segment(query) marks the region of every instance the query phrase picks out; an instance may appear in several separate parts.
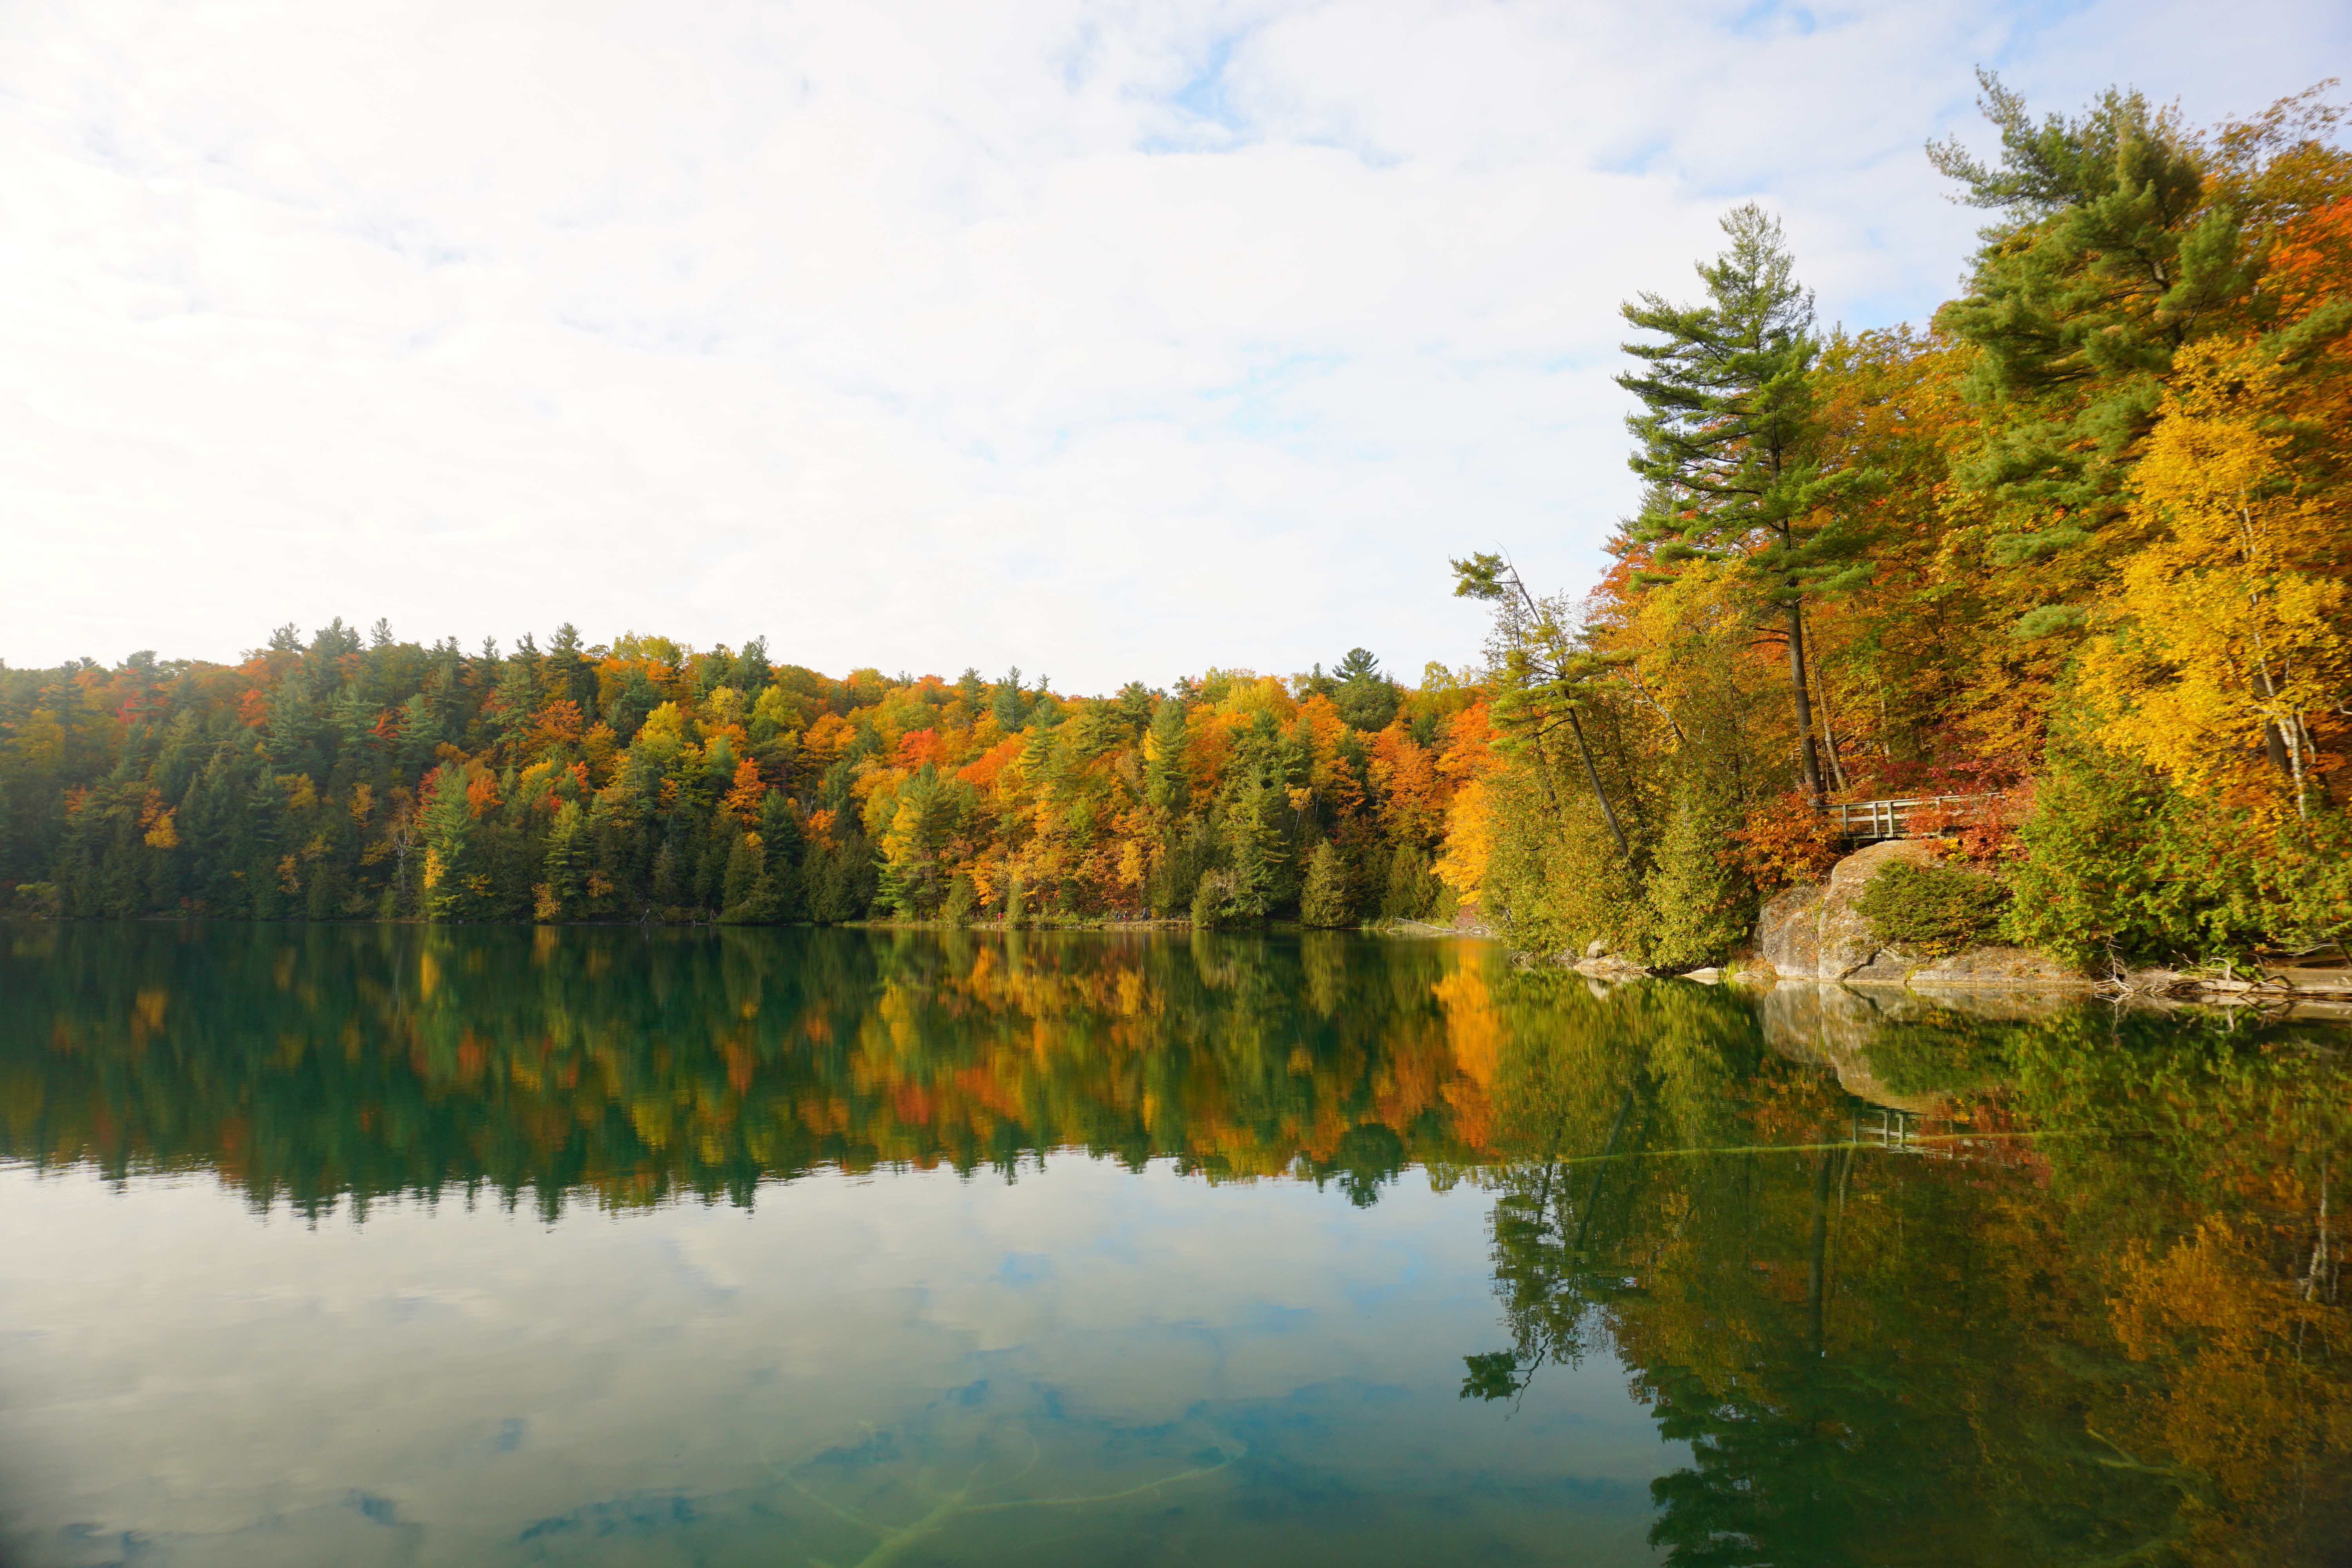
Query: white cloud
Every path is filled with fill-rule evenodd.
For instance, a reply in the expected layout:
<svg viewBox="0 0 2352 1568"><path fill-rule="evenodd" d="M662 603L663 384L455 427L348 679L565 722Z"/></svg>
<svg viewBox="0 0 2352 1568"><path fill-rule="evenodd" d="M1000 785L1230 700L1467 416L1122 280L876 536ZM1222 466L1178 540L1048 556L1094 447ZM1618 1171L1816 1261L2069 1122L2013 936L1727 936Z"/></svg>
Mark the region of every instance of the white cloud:
<svg viewBox="0 0 2352 1568"><path fill-rule="evenodd" d="M1047 669L1066 690L1234 662L1286 670L1364 642L1403 669L1473 653L1479 617L1445 595L1444 557L1501 542L1542 578L1580 586L1630 490L1615 388L1616 301L1641 287L1682 291L1724 205L1753 194L1780 207L1826 315L1862 326L1924 313L1957 275L1974 216L1943 203L1919 143L1971 120L1972 63L1997 64L2040 105L2069 109L2119 77L2210 120L2301 88L2352 36L2337 7L2279 3L2242 8L2226 38L2116 0L2049 14L2028 7L1350 4L587 6L21 5L0 17L0 494L10 535L4 656L17 665L131 649L226 658L278 621L387 616L408 636L658 628L702 644L766 631L777 655L824 668Z"/></svg>

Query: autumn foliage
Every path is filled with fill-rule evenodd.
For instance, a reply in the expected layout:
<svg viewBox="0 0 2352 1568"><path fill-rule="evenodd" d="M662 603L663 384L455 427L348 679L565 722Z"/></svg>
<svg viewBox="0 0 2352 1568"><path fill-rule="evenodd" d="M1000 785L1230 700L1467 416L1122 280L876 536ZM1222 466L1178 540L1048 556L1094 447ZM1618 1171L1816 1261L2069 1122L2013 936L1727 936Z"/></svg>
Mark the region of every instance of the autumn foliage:
<svg viewBox="0 0 2352 1568"><path fill-rule="evenodd" d="M2041 121L1989 75L1985 105L2002 150L1989 164L1951 142L1930 150L1963 200L1996 215L1960 294L1926 324L1814 338L1776 225L1747 207L1725 220L1733 247L1702 270L1709 297L1685 308L1647 294L1625 309L1634 327L1666 340L1635 345L1635 464L1651 486L1612 546L1619 561L1588 596L1532 595L1498 556L1456 563L1460 591L1498 603L1490 654L1509 768L1487 783L1477 826L1487 905L1526 947L1580 948L1591 940L1675 968L1730 956L1762 899L1820 876L1847 842L1829 811L1841 802L1913 799L1910 831L1944 836L1962 858L2014 889L2002 934L2093 966L2327 950L2352 937L2352 158L2336 142L2342 115L2315 90L2203 135L2133 93L2109 92L2080 117Z"/></svg>
<svg viewBox="0 0 2352 1568"><path fill-rule="evenodd" d="M338 621L304 640L289 626L235 668L136 657L117 667L0 673L0 884L29 912L331 919L848 921L877 915L964 921L1192 918L1213 925L1300 916L1318 925L1445 915L1476 890L1475 872L1436 877L1458 801L1493 765L1482 689L1436 671L1417 691L1391 681L1360 649L1336 676L1216 670L1161 690L1133 683L1109 697L1063 696L1019 679L827 677L768 661L764 643L703 650L639 635L587 647L571 628L506 652L362 637Z"/></svg>

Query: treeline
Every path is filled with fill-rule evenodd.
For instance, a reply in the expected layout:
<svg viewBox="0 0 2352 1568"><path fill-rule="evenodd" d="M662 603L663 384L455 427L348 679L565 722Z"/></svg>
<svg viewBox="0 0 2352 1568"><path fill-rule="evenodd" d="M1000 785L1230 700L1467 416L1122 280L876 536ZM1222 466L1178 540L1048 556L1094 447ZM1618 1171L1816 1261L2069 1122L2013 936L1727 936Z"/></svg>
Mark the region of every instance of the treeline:
<svg viewBox="0 0 2352 1568"><path fill-rule="evenodd" d="M1735 210L1696 303L1648 293L1627 304L1634 467L1647 489L1612 542L1617 563L1589 597L1533 593L1499 556L1456 563L1458 592L1494 601L1496 743L1511 764L1456 799L1454 853L1476 870L1486 910L1529 948L1606 943L1652 964L1685 968L1731 955L1773 890L1817 877L1840 847L1826 806L1840 800L1949 796L1962 865L1906 879L1881 934L2003 937L2093 965L2325 949L2352 937L2352 157L2334 143L2341 115L2314 90L2203 134L2134 94L2111 91L2081 116L2041 120L1988 74L1983 102L2002 152L1988 164L1950 142L1928 150L1961 200L1991 215L1961 294L1922 328L1822 332L1776 222L1753 205Z"/></svg>
<svg viewBox="0 0 2352 1568"><path fill-rule="evenodd" d="M237 667L133 657L116 667L0 671L0 879L20 911L78 917L170 915L297 920L846 921L875 915L958 921L1183 917L1209 926L1289 916L1320 927L1450 912L1452 896L1433 870L1454 792L1489 760L1481 690L1436 674L1408 690L1363 651L1288 680L1223 669L1160 690L1134 681L1108 698L1065 697L1020 678L827 676L769 660L764 640L703 650L642 635L589 647L571 626L508 651L398 640L382 620L365 637L338 620L306 637L288 626Z"/></svg>

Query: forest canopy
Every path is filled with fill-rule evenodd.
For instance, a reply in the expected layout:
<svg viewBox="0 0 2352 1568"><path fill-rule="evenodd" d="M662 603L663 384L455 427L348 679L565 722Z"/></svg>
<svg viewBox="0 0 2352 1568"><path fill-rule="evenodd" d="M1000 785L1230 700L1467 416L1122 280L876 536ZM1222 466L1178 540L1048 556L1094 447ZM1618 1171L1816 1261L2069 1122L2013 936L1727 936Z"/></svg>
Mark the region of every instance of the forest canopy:
<svg viewBox="0 0 2352 1568"><path fill-rule="evenodd" d="M570 625L508 650L399 641L383 621L366 637L337 621L308 637L288 626L236 668L133 657L118 666L0 672L7 764L0 786L0 863L18 901L69 915L185 914L269 919L853 921L878 914L921 919L1181 917L1212 925L1293 914L1322 926L1437 913L1450 897L1432 868L1454 791L1489 763L1481 689L1438 674L1406 690L1365 649L1288 680L1223 669L1159 690L1133 681L1109 697L1066 697L1021 677L824 675L770 661L764 640L700 650L646 635L589 647Z"/></svg>

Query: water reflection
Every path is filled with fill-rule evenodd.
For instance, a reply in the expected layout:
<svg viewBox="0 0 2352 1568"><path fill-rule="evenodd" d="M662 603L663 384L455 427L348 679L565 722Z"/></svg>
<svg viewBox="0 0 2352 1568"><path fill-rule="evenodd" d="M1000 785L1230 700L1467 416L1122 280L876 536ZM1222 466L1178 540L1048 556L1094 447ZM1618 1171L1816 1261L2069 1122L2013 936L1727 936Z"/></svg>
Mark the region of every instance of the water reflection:
<svg viewBox="0 0 2352 1568"><path fill-rule="evenodd" d="M1965 1011L1806 987L1766 998L1753 1036L1706 999L1643 986L1594 1001L1564 1027L1515 1032L1496 1079L1496 1142L1544 1153L1496 1172L1495 1260L1512 1344L1467 1358L1464 1397L1510 1400L1553 1364L1612 1351L1667 1436L1691 1444L1694 1464L1657 1482L1654 1540L1675 1563L1942 1562L2331 1562L2352 1533L2345 1488L2352 1401L2329 1190L2341 1180L2348 1129L2340 1038L2310 1027L1979 998ZM1759 1038L1788 1066L1753 1057Z"/></svg>
<svg viewBox="0 0 2352 1568"><path fill-rule="evenodd" d="M1367 1202L1411 1162L1455 1166L1486 1159L1483 1080L1494 1051L1485 976L1496 965L1483 943L1383 944L1328 932L1281 942L1208 932L1181 942L1069 935L766 931L150 927L18 929L0 984L9 999L0 1101L8 1153L118 1173L200 1166L310 1213L337 1200L478 1188L534 1198L552 1218L570 1194L627 1205L688 1193L750 1204L761 1179L893 1164L1011 1170L1046 1149L1076 1148L1135 1164L1167 1156L1213 1179L1302 1172Z"/></svg>
<svg viewBox="0 0 2352 1568"><path fill-rule="evenodd" d="M993 1168L1029 1184L1047 1151L1085 1150L1161 1208L1087 1210L1066 1235L976 1184L919 1247L925 1321L894 1319L849 1283L876 1254L856 1222L903 1199L840 1186L802 1216L782 1269L806 1295L761 1332L817 1335L789 1376L747 1350L733 1392L704 1401L715 1444L699 1479L631 1480L649 1460L612 1460L609 1483L420 1559L852 1562L1178 1560L1654 1560L1681 1563L2330 1563L2352 1535L2352 1329L2340 1287L2342 1188L2352 1127L2342 1031L2317 1025L1992 997L1940 1005L1802 986L1755 997L1675 983L1598 990L1570 975L1512 970L1491 947L1338 937L1127 939L950 933L51 927L14 931L0 980L0 1151L48 1169L213 1172L259 1205L315 1215L450 1191L493 1194L552 1224L575 1202L627 1213L686 1194L769 1211L809 1173ZM1444 1232L1484 1216L1496 1325L1445 1309ZM1000 1327L1015 1295L1112 1289L1084 1333ZM1438 1227L1394 1287L1353 1246L1391 1246L1390 1224ZM1612 1429L1591 1401L1595 1372L1623 1380L1647 1433ZM1336 1281L1328 1300L1274 1279L1321 1268ZM1011 1227L967 1259L953 1226ZM1162 1375L1106 1416L1105 1389ZM1345 1333L1360 1336L1353 1373L1328 1358ZM1644 1519L1623 1475L1652 1477ZM422 1503L383 1502L403 1529ZM1170 1238L1212 1224L1213 1246Z"/></svg>

